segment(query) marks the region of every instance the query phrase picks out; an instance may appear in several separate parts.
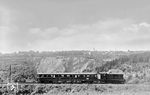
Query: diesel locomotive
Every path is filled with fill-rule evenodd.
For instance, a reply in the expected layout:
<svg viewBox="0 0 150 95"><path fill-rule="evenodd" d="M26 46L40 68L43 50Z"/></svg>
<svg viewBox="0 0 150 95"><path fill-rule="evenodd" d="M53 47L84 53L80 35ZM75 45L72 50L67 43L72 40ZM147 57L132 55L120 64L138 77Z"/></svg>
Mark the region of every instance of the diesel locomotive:
<svg viewBox="0 0 150 95"><path fill-rule="evenodd" d="M120 74L110 73L102 72L100 73L38 73L37 75L37 79L38 83L54 84L101 84L108 83L121 84L125 83L124 74Z"/></svg>

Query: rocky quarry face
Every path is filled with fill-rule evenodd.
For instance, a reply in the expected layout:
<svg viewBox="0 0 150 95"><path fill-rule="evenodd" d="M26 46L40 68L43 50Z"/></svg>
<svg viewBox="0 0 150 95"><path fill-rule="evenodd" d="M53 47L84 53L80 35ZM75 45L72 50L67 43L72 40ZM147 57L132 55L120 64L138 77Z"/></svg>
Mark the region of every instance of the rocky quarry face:
<svg viewBox="0 0 150 95"><path fill-rule="evenodd" d="M65 57L67 58L63 57L45 57L47 58L43 58L41 61L39 66L38 67L38 73L55 73L70 72L77 72L75 73L89 72L94 71L95 67L95 60L91 59L89 59L82 57L78 58L80 57Z"/></svg>

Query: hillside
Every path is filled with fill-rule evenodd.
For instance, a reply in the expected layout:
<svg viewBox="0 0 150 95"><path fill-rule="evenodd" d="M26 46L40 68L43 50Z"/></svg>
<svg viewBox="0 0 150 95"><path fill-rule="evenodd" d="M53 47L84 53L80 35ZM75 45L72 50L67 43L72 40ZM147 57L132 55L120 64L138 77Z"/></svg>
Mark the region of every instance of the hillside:
<svg viewBox="0 0 150 95"><path fill-rule="evenodd" d="M118 69L122 70L125 74L125 77L127 81L127 83L141 83L150 82L150 52L146 51L129 51L125 52L121 51L69 51L49 52L38 52L30 51L28 52L21 52L10 54L1 54L0 57L0 68L1 82L7 82L9 78L10 74L10 64L11 66L11 71L12 81L35 81L36 77L36 73L46 73L67 72L75 72L79 73L88 72L97 72L108 71L111 69Z"/></svg>

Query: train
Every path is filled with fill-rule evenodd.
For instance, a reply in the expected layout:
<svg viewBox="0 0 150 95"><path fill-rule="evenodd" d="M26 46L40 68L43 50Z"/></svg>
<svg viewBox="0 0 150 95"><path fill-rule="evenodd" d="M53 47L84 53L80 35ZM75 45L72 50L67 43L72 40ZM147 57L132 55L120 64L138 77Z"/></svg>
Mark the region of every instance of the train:
<svg viewBox="0 0 150 95"><path fill-rule="evenodd" d="M123 84L125 83L124 74L106 73L108 72L102 72L98 73L38 73L37 76L37 81L38 83L53 84L106 84L110 83L115 84Z"/></svg>

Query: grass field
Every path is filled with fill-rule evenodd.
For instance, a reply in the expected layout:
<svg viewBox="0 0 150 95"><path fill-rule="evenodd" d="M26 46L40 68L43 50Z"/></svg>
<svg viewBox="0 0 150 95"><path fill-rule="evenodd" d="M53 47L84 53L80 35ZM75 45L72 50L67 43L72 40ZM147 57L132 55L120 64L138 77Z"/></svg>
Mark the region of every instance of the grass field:
<svg viewBox="0 0 150 95"><path fill-rule="evenodd" d="M146 84L118 84L120 85L112 84L105 84L107 85L103 84L102 85L100 84L95 84L87 85L89 84L86 84L82 85L53 85L54 87L55 88L51 90L47 93L43 94L44 95L150 95L150 85Z"/></svg>
<svg viewBox="0 0 150 95"><path fill-rule="evenodd" d="M30 92L26 95L150 95L150 83L145 83L147 84L29 84L17 84L21 87L23 87L19 90L24 89L25 92L30 90L31 92ZM31 90L31 86L33 87L32 92ZM19 95L21 94L16 94ZM13 95L12 93L11 95Z"/></svg>

